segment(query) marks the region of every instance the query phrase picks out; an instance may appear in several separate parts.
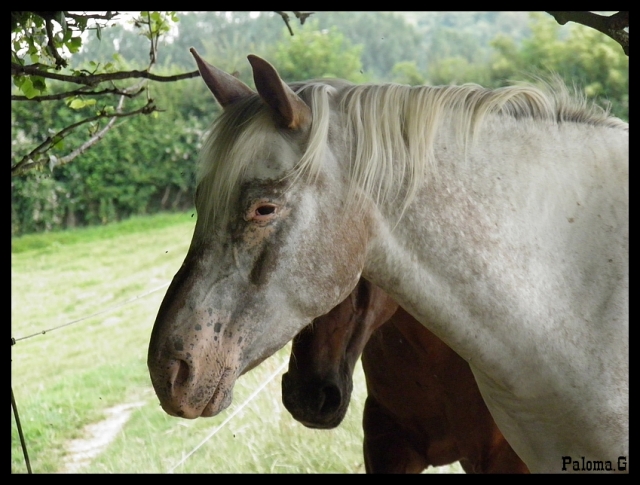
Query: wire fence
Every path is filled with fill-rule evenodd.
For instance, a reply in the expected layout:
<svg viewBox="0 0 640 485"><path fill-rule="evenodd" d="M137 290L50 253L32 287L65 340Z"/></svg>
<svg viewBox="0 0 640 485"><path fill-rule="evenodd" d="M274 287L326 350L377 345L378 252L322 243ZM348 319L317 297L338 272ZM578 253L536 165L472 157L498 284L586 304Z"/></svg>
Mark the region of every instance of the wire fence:
<svg viewBox="0 0 640 485"><path fill-rule="evenodd" d="M128 304L150 295L168 286L171 282L167 282L162 285L151 290L145 293L111 306L105 309L80 318L64 324L54 327L50 329L41 331L19 338L12 338L12 345L19 341L20 341L34 337L38 335L43 335L58 329L66 327L99 315L107 313Z"/></svg>
<svg viewBox="0 0 640 485"><path fill-rule="evenodd" d="M219 425L212 430L207 437L203 440L188 453L183 456L176 464L167 470L170 475L200 448L223 428L266 387L266 385L282 373L288 362L286 359L264 382ZM167 282L153 289L129 299L110 306L104 309L55 327L17 338L11 337L11 345L13 346L18 342L41 335L45 335L59 329L73 325L99 315L105 314L131 303L138 301L163 289L169 286L170 282ZM32 473L31 464L29 458L26 440L24 436L12 388L11 390L12 408L14 415L27 470L30 475Z"/></svg>

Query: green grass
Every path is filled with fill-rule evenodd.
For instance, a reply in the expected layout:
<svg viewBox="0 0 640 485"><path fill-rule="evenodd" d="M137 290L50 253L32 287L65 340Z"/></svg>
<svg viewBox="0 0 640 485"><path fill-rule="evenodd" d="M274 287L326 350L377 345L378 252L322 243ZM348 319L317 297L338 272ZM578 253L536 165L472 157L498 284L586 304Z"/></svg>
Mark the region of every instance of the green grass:
<svg viewBox="0 0 640 485"><path fill-rule="evenodd" d="M150 383L146 363L147 346L154 320L168 283L179 268L189 246L195 222L191 212L135 218L112 225L54 233L26 236L12 240L12 312L11 335L18 340L12 348L12 386L34 474L63 472L69 441L86 435L85 426L103 420L113 405L141 402L114 441L78 472L85 473L241 473L311 473L318 472L363 473L361 416L366 392L361 367L357 366L352 401L347 417L339 428L327 431L309 430L292 419L281 403L280 374L179 467L180 460L191 452L259 387L288 357L289 345L240 379L236 385L232 407L212 419L183 420L170 417L161 410ZM13 414L11 473L27 473ZM108 311L67 326L58 327L104 310ZM432 471L461 471L458 465L452 468L440 468ZM128 303L123 303L157 288L161 289Z"/></svg>
<svg viewBox="0 0 640 485"><path fill-rule="evenodd" d="M16 254L37 249L55 249L62 246L67 246L76 243L88 243L94 241L102 241L122 235L129 235L137 233L142 233L148 230L157 230L173 226L180 221L185 222L189 216L195 221L195 209L186 213L164 213L151 216L134 216L118 223L99 226L94 226L40 234L33 234L12 238L12 254Z"/></svg>

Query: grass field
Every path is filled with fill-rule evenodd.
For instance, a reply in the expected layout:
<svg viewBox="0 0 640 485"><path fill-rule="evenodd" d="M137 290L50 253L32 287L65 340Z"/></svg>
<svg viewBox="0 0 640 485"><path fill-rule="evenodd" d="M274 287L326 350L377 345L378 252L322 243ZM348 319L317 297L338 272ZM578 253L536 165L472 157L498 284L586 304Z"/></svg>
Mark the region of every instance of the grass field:
<svg viewBox="0 0 640 485"><path fill-rule="evenodd" d="M363 473L361 414L366 394L361 367L356 368L352 401L347 417L339 428L327 431L309 430L292 419L281 403L280 377L284 370L274 374L288 358L289 345L240 379L235 388L233 406L214 418L191 420L172 419L162 411L151 386L146 365L146 352L153 323L167 285L181 264L191 239L195 219L192 212L136 218L107 226L54 233L26 236L12 240L12 283L11 336L17 340L11 349L11 381L33 473L242 473ZM15 419L12 412L11 473L27 473ZM457 465L428 470L432 473L461 472ZM83 461L73 461L79 450L89 453ZM265 387L247 404L248 397L264 383ZM130 407L115 414L115 406ZM110 428L99 426L114 423Z"/></svg>

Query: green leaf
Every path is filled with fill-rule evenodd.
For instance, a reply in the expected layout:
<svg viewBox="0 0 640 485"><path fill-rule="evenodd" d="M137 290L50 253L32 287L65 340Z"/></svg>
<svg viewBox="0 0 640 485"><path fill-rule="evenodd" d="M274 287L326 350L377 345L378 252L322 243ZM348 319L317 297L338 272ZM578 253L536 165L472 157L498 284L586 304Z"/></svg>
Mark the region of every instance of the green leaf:
<svg viewBox="0 0 640 485"><path fill-rule="evenodd" d="M46 91L46 82L44 78L40 76L31 76L31 78L32 84L34 88L42 93L42 92Z"/></svg>
<svg viewBox="0 0 640 485"><path fill-rule="evenodd" d="M28 77L17 75L19 76L14 76L13 79L14 85L21 90L22 85L23 85L27 78Z"/></svg>
<svg viewBox="0 0 640 485"><path fill-rule="evenodd" d="M97 29L96 33L98 40L101 40L101 28L100 24L97 24Z"/></svg>
<svg viewBox="0 0 640 485"><path fill-rule="evenodd" d="M96 100L92 99L84 100L80 98L73 98L68 104L68 106L72 109L81 109L88 106L92 106L96 104Z"/></svg>
<svg viewBox="0 0 640 485"><path fill-rule="evenodd" d="M60 138L57 142L56 140L52 146L53 149L59 150L63 150L64 148L64 138Z"/></svg>
<svg viewBox="0 0 640 485"><path fill-rule="evenodd" d="M35 89L33 85L32 81L28 76L20 87L20 89L25 96L29 99L31 99L39 94L39 90Z"/></svg>
<svg viewBox="0 0 640 485"><path fill-rule="evenodd" d="M84 103L82 100L75 98L77 99L72 99L68 104L68 106L72 109L79 109L83 107L84 107Z"/></svg>
<svg viewBox="0 0 640 485"><path fill-rule="evenodd" d="M67 43L67 47L71 53L77 53L79 50L82 44L82 38L79 36L75 37L74 37Z"/></svg>

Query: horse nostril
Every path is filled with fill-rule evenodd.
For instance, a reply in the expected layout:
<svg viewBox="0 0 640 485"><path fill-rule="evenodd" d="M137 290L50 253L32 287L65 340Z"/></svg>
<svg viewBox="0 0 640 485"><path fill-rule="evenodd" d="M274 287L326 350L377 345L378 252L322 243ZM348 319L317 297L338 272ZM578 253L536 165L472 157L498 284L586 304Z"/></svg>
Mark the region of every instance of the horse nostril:
<svg viewBox="0 0 640 485"><path fill-rule="evenodd" d="M338 387L334 385L325 385L322 390L324 397L320 411L323 413L332 413L340 407L341 401L341 393Z"/></svg>
<svg viewBox="0 0 640 485"><path fill-rule="evenodd" d="M186 383L188 379L190 374L189 365L185 361L177 359L179 360L173 360L170 364L170 373L172 377L171 382L173 388L177 388L181 387Z"/></svg>

